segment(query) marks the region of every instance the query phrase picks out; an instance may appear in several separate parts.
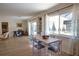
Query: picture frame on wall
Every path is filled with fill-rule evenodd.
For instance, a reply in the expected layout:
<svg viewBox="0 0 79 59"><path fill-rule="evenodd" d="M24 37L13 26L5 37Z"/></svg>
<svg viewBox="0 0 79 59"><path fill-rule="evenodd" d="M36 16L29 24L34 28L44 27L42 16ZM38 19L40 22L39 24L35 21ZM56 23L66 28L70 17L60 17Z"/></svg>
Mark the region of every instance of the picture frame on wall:
<svg viewBox="0 0 79 59"><path fill-rule="evenodd" d="M17 27L22 27L22 23L17 23Z"/></svg>

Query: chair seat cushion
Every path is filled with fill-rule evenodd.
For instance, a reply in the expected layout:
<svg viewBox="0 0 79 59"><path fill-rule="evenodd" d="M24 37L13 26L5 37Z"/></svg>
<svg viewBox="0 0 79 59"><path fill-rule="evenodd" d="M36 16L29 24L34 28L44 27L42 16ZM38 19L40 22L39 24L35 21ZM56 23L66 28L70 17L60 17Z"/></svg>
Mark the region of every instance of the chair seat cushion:
<svg viewBox="0 0 79 59"><path fill-rule="evenodd" d="M34 46L35 47L38 49L41 49L45 47L44 45L39 44Z"/></svg>
<svg viewBox="0 0 79 59"><path fill-rule="evenodd" d="M54 52L58 52L59 48L56 46L50 46L49 45L48 50L50 50Z"/></svg>

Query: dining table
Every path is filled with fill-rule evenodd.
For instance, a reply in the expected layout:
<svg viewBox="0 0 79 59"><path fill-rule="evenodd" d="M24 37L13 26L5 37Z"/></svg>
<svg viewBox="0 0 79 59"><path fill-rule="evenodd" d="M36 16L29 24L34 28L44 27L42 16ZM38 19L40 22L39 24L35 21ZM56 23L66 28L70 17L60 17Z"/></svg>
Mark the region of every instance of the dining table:
<svg viewBox="0 0 79 59"><path fill-rule="evenodd" d="M59 42L57 41L62 42L62 40L57 38L50 37L50 36L46 39L43 38L42 35L34 35L36 36L32 36L37 40L42 41L44 44L45 42L46 50L46 55L48 55L47 51L48 49L48 44L55 42Z"/></svg>

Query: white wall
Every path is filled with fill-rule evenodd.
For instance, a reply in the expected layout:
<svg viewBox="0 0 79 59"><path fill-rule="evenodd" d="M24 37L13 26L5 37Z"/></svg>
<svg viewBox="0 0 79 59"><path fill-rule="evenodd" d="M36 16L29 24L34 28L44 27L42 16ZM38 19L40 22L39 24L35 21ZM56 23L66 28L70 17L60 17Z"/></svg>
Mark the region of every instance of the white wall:
<svg viewBox="0 0 79 59"><path fill-rule="evenodd" d="M1 22L8 22L8 26L9 32L10 33L9 36L12 37L13 35L13 31L16 31L17 30L17 26L16 23L22 23L22 20L12 17L8 16L0 16L0 34L2 34Z"/></svg>

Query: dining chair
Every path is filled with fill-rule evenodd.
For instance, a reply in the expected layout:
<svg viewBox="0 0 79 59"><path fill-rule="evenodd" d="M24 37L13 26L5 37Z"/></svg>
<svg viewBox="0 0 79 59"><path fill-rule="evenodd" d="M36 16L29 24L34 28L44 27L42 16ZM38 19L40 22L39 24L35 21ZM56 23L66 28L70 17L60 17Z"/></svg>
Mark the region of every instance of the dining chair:
<svg viewBox="0 0 79 59"><path fill-rule="evenodd" d="M61 50L62 46L61 48L62 44L62 41L54 41L56 42L52 42L48 44L48 51L52 52L51 53L51 55L56 55L54 56L59 55L61 54L61 52L62 48Z"/></svg>
<svg viewBox="0 0 79 59"><path fill-rule="evenodd" d="M34 48L38 49L37 50L37 55L40 56L43 48L45 48L45 46L43 42L38 40L34 38L33 39L33 56L35 53L34 52ZM35 51L36 51L36 50L35 49ZM43 49L43 51L44 51L44 50Z"/></svg>

